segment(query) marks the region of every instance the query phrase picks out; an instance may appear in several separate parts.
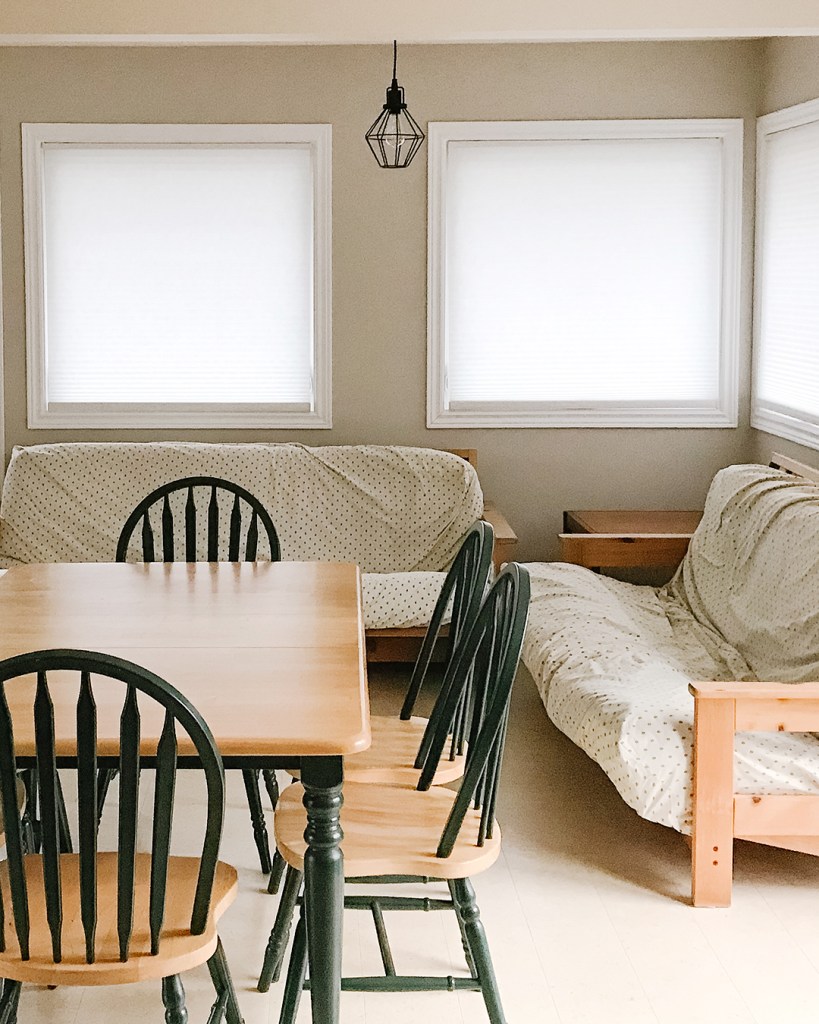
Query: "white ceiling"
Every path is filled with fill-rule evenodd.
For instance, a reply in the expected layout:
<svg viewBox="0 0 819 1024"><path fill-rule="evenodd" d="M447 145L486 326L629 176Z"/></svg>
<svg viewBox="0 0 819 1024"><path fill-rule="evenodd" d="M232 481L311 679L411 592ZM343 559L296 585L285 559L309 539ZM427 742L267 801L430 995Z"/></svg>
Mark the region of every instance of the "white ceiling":
<svg viewBox="0 0 819 1024"><path fill-rule="evenodd" d="M391 0L127 0L2 0L0 7L0 45L63 44L317 44L387 43L395 37L405 43L568 41L573 40L730 38L819 34L819 3L812 0L540 0L404 0L401 4Z"/></svg>

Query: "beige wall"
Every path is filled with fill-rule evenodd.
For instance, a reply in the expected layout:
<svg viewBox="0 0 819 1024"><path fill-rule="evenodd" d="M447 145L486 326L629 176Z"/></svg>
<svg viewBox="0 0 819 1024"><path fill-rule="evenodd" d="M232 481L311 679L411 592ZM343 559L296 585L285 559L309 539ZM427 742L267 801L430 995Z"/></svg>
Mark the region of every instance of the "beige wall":
<svg viewBox="0 0 819 1024"><path fill-rule="evenodd" d="M794 39L770 39L765 42L765 76L760 108L760 115L819 97L819 38L798 38ZM754 429L751 432L751 446L748 456L749 460L767 463L772 452L778 452L819 467L819 451Z"/></svg>
<svg viewBox="0 0 819 1024"><path fill-rule="evenodd" d="M252 48L0 49L0 176L5 334L5 446L71 439L161 438L298 440L310 444L362 442L477 448L484 491L506 511L521 538L520 555L526 559L554 556L561 509L601 506L697 507L715 470L746 457L750 442L747 397L742 397L739 429L631 429L427 430L425 426L426 286L426 169L423 155L406 171L394 173L378 169L363 141L363 133L380 108L389 71L383 47L256 47ZM20 127L23 121L327 122L333 124L333 259L334 428L330 431L273 432L157 431L101 432L29 431L26 426ZM744 223L742 396L747 396L752 222L753 123L760 97L762 41L549 44L402 48L400 71L412 112L421 120L744 116L746 120L746 185Z"/></svg>

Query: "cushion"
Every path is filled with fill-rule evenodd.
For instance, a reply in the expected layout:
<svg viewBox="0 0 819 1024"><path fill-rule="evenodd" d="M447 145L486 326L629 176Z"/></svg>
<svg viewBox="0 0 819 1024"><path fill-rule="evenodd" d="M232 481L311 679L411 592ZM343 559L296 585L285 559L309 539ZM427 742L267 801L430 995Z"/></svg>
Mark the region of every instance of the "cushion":
<svg viewBox="0 0 819 1024"><path fill-rule="evenodd" d="M367 629L426 627L430 620L447 573L412 572L411 573L389 574L364 573L362 579L364 621ZM448 623L450 617L447 612L443 621Z"/></svg>
<svg viewBox="0 0 819 1024"><path fill-rule="evenodd" d="M716 474L706 500L703 518L676 576L668 588L668 596L681 605L706 632L715 631L743 655L757 679L791 682L819 680L819 485L764 466L736 464Z"/></svg>

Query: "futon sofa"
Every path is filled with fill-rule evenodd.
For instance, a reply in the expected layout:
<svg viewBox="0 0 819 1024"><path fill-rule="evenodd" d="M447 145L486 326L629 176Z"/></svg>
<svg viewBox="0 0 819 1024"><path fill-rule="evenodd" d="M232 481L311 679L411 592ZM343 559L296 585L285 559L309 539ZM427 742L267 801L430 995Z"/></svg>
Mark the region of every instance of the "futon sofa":
<svg viewBox="0 0 819 1024"><path fill-rule="evenodd" d="M120 530L137 503L157 486L181 477L204 475L228 479L252 492L270 512L280 540L282 559L357 562L363 571L365 627L372 632L421 629L429 619L444 575L465 533L485 508L476 470L466 459L445 451L395 446L339 446L309 447L297 444L215 444L163 442L159 443L63 443L14 448L5 478L0 515L0 567L33 562L114 561Z"/></svg>
<svg viewBox="0 0 819 1024"><path fill-rule="evenodd" d="M819 729L819 687L783 685L819 680L819 484L782 471L758 465L735 465L718 472L709 489L702 521L673 580L663 588L636 586L566 563L531 564L532 601L523 655L552 721L603 768L625 801L642 816L687 834L701 830L698 867L695 835L695 904L724 905L730 898L731 847L734 836L819 853L819 803L808 813L803 796L819 794L819 740L815 734L791 729ZM695 691L701 716L695 743ZM693 792L695 749L698 760L697 787ZM711 874L720 881L709 889Z"/></svg>

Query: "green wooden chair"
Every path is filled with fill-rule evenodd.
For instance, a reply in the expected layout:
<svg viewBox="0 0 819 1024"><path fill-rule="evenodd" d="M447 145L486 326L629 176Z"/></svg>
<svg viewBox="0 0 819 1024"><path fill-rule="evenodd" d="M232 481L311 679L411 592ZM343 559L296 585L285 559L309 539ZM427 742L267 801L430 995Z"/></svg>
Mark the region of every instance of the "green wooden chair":
<svg viewBox="0 0 819 1024"><path fill-rule="evenodd" d="M21 984L88 986L122 984L160 978L167 1024L185 1024L187 1019L181 973L206 962L217 992L208 1024L217 1024L225 1015L230 1024L240 1024L241 1017L216 923L237 893L237 871L217 859L224 818L224 776L221 758L207 725L192 705L166 681L130 662L108 655L79 650L44 650L0 661L0 800L6 825L7 860L0 865L0 1024L15 1024ZM120 795L117 850L103 853L97 849L97 729L95 692L116 685L124 692L119 739ZM200 857L170 856L178 737L193 744L207 783L207 814ZM69 757L61 750L59 762L76 768L78 784L78 853L60 852L58 782L54 706L56 694L61 705L76 701L76 753ZM164 724L155 755L156 781L150 854L137 852L141 711L152 701L164 708ZM41 853L26 855L18 812L17 766L13 720L19 732L33 735L37 765L36 781L41 825Z"/></svg>
<svg viewBox="0 0 819 1024"><path fill-rule="evenodd" d="M529 579L526 570L512 562L500 573L469 632L458 644L442 685L443 707L424 737L421 774L416 787L345 783L341 822L346 880L389 883L430 877L447 881L451 899L424 899L389 896L347 896L345 908L368 910L373 914L385 975L342 979L342 989L364 991L481 990L491 1024L506 1024L485 934L469 878L492 865L500 854L500 832L495 823L495 811L512 686L518 666L529 604ZM400 976L396 972L383 921L383 910L453 910L459 924L469 976L460 978ZM275 824L277 846L289 868L282 899L291 919L302 879L306 847L302 786L290 786L280 798ZM452 726L467 693L466 731L468 738L465 772L458 791L432 785L440 759L451 742ZM280 1024L293 1024L306 976L306 942L303 900L284 993ZM259 982L260 991L268 990L281 955L281 936L274 927Z"/></svg>
<svg viewBox="0 0 819 1024"><path fill-rule="evenodd" d="M145 497L130 514L122 529L116 551L116 562L127 562L130 549L134 547L140 560L170 562L177 561L176 531L171 496L180 492L187 492L184 507L184 550L179 552L185 562L218 561L226 552L228 561L256 561L261 555L272 562L280 560L280 547L275 527L269 514L259 500L239 485L219 478L202 476L182 478L160 486ZM259 770L245 769L243 778L261 870L266 874L271 871L271 856L259 785ZM262 774L273 808L278 800L278 786L274 770L264 770ZM219 506L219 494L233 496L227 519L227 551L219 545L224 539L222 511ZM100 817L108 788L116 773L107 771L100 780ZM207 506L202 524L206 529L200 529L197 510L197 491L200 497L207 494ZM161 533L161 557L157 557L158 551L157 532Z"/></svg>
<svg viewBox="0 0 819 1024"><path fill-rule="evenodd" d="M478 613L490 576L494 538L490 523L478 520L468 531L454 560L446 575L423 640L399 715L370 717L372 743L365 752L345 758L344 770L346 781L393 785L415 784L422 766L421 744L428 729L427 719L413 715L419 695L428 677L433 655L440 639L444 642L443 668L450 663L458 642L470 628ZM465 759L465 696L455 720L447 753L438 766L432 783L440 785L455 781L463 774ZM285 865L281 855L275 852L268 890L271 894L278 891ZM434 705L431 715L434 722L441 713L442 705L440 699ZM449 611L451 620L445 634L444 621Z"/></svg>
<svg viewBox="0 0 819 1024"><path fill-rule="evenodd" d="M451 608L450 623L445 637L444 672L451 661L457 645L475 621L486 591L492 565L493 529L489 523L478 520L468 532L445 578L413 669L403 704L397 717L372 716L371 720L372 742L368 750L345 759L345 780L393 785L415 784L422 764L421 744L430 727L427 719L415 716L414 711L422 688L428 676L435 648L443 633L446 614ZM436 786L460 779L464 769L465 735L465 699L455 717L448 751L437 767L433 781ZM434 727L442 711L442 702L436 701L431 714Z"/></svg>

